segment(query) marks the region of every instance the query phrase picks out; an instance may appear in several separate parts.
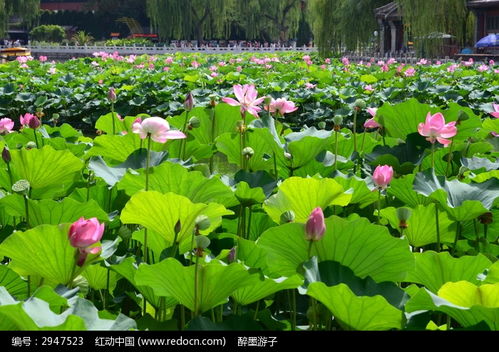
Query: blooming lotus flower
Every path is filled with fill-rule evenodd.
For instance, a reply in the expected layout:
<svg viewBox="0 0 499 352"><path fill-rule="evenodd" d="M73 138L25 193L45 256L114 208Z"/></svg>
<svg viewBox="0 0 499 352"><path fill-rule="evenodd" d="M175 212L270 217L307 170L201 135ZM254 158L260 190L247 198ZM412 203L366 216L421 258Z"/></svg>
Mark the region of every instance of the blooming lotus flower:
<svg viewBox="0 0 499 352"><path fill-rule="evenodd" d="M445 124L445 120L443 115L441 113L437 113L433 115L429 112L428 112L425 123L420 123L418 126L418 131L420 135L427 137L426 139L433 144L437 141L445 146L446 146L452 142L446 138L453 138L457 133L457 129L455 126L456 122L455 121Z"/></svg>
<svg viewBox="0 0 499 352"><path fill-rule="evenodd" d="M47 60L47 56L40 56L39 59L40 62L46 62Z"/></svg>
<svg viewBox="0 0 499 352"><path fill-rule="evenodd" d="M479 71L477 72L484 72L489 70L489 66L483 64L479 66L477 70Z"/></svg>
<svg viewBox="0 0 499 352"><path fill-rule="evenodd" d="M316 84L312 84L312 83L307 82L306 81L305 86L307 89L311 89L316 88L317 85Z"/></svg>
<svg viewBox="0 0 499 352"><path fill-rule="evenodd" d="M264 97L257 98L258 93L254 85L245 84L244 86L238 85L233 86L234 93L236 96L237 100L230 98L223 98L222 101L232 106L240 106L241 114L244 115L246 111L252 115L258 118L258 114L261 110L261 108L257 106L264 101Z"/></svg>
<svg viewBox="0 0 499 352"><path fill-rule="evenodd" d="M305 226L306 240L309 241L319 241L323 236L326 229L323 212L321 208L317 206L312 212L309 217Z"/></svg>
<svg viewBox="0 0 499 352"><path fill-rule="evenodd" d="M14 122L9 118L4 118L0 119L0 134L4 134L11 133L14 126Z"/></svg>
<svg viewBox="0 0 499 352"><path fill-rule="evenodd" d="M133 133L139 134L141 139L144 139L150 136L152 140L161 143L166 143L170 139L181 139L186 138L185 134L180 131L174 130L170 130L169 123L165 119L158 117L150 117L140 122L137 119L132 126Z"/></svg>
<svg viewBox="0 0 499 352"><path fill-rule="evenodd" d="M491 112L491 115L496 118L499 118L499 104L492 103L494 104L492 104L493 106L494 112ZM0 121L1 123L1 119Z"/></svg>
<svg viewBox="0 0 499 352"><path fill-rule="evenodd" d="M363 125L365 129L374 129L379 128L382 126L373 118L375 118L377 110L377 108L369 108L367 109L368 113L372 116L372 118L365 121L364 125Z"/></svg>
<svg viewBox="0 0 499 352"><path fill-rule="evenodd" d="M382 66L381 69L382 72L388 72L389 70L389 66L385 64L385 65Z"/></svg>
<svg viewBox="0 0 499 352"><path fill-rule="evenodd" d="M405 76L407 77L411 77L415 75L416 71L414 68L411 67L407 69L404 73Z"/></svg>
<svg viewBox="0 0 499 352"><path fill-rule="evenodd" d="M323 61L327 64L331 64L331 59L329 58L327 58Z"/></svg>
<svg viewBox="0 0 499 352"><path fill-rule="evenodd" d="M366 85L362 88L366 91L367 91L371 92L374 91L373 87L371 86L373 85Z"/></svg>
<svg viewBox="0 0 499 352"><path fill-rule="evenodd" d="M343 57L341 60L343 65L348 66L350 63L349 59L347 57Z"/></svg>
<svg viewBox="0 0 499 352"><path fill-rule="evenodd" d="M387 62L387 65L390 65L396 63L398 62L393 58L390 58Z"/></svg>
<svg viewBox="0 0 499 352"><path fill-rule="evenodd" d="M282 116L287 113L290 113L295 111L298 109L292 101L289 101L283 98L279 98L276 100L272 99L268 107L266 105L265 109L270 111L272 113L276 113Z"/></svg>
<svg viewBox="0 0 499 352"><path fill-rule="evenodd" d="M381 190L383 190L387 188L393 177L393 169L392 167L387 165L382 165L384 166L377 166L373 174L373 181L377 188Z"/></svg>
<svg viewBox="0 0 499 352"><path fill-rule="evenodd" d="M96 243L100 241L103 235L105 224L100 224L97 218L86 219L82 217L71 225L68 236L70 241L71 246L79 250L79 255L77 261L78 267L83 265L88 254L96 254L100 252L101 246L91 247Z"/></svg>
<svg viewBox="0 0 499 352"><path fill-rule="evenodd" d="M40 127L41 123L38 117L32 114L28 113L27 113L23 116L22 114L20 117L20 124L24 127L29 127L35 129L39 127Z"/></svg>
<svg viewBox="0 0 499 352"><path fill-rule="evenodd" d="M196 61L192 61L191 64L192 67L194 68L198 68L200 65L201 64Z"/></svg>

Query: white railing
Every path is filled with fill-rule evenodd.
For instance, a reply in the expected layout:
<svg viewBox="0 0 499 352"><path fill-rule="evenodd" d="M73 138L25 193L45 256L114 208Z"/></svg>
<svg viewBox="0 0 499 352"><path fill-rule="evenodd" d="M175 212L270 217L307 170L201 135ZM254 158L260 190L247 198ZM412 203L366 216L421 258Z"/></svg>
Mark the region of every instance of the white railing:
<svg viewBox="0 0 499 352"><path fill-rule="evenodd" d="M29 45L23 46L35 54L41 53L54 54L91 54L95 52L117 52L122 55L135 54L172 54L177 52L200 53L207 53L211 54L222 53L231 53L258 52L262 53L267 52L271 53L276 52L297 51L302 52L311 52L316 50L315 48L305 47L262 47L258 48L254 47L192 47L184 46L180 47L170 46L100 46L90 45L78 46L62 45L58 46L42 45Z"/></svg>

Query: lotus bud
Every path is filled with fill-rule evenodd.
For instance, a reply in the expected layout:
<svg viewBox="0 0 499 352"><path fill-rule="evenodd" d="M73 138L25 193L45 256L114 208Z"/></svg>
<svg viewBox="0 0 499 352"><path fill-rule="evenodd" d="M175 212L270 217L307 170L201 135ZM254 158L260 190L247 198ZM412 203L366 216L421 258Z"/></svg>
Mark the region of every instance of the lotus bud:
<svg viewBox="0 0 499 352"><path fill-rule="evenodd" d="M289 160L292 160L292 155L288 152L284 152L284 157Z"/></svg>
<svg viewBox="0 0 499 352"><path fill-rule="evenodd" d="M254 151L253 148L249 147L245 147L242 151L242 155L247 159L249 160L254 155Z"/></svg>
<svg viewBox="0 0 499 352"><path fill-rule="evenodd" d="M193 109L195 103L194 102L194 98L191 92L189 92L186 97L185 101L184 102L184 106L186 111L189 111Z"/></svg>
<svg viewBox="0 0 499 352"><path fill-rule="evenodd" d="M268 96L266 96L264 100L264 106L268 106L270 105L272 101L272 97Z"/></svg>
<svg viewBox="0 0 499 352"><path fill-rule="evenodd" d="M180 233L181 229L181 223L179 219L176 223L175 228L174 226L174 230L176 234Z"/></svg>
<svg viewBox="0 0 499 352"><path fill-rule="evenodd" d="M2 152L2 158L5 163L9 163L11 160L11 156L10 152L8 148L4 147L3 151Z"/></svg>
<svg viewBox="0 0 499 352"><path fill-rule="evenodd" d="M291 210L290 210L282 213L280 217L280 224L290 223L294 221L295 219L295 213Z"/></svg>
<svg viewBox="0 0 499 352"><path fill-rule="evenodd" d="M195 116L194 116L190 118L188 122L188 129L191 130L197 128L199 128L201 124L200 119Z"/></svg>
<svg viewBox="0 0 499 352"><path fill-rule="evenodd" d="M12 185L12 191L16 193L20 193L26 195L28 194L30 189L30 185L29 181L23 179L16 182Z"/></svg>
<svg viewBox="0 0 499 352"><path fill-rule="evenodd" d="M29 142L28 141L26 145L26 149L29 149L27 150L37 148L37 146L35 142L31 141L30 141Z"/></svg>
<svg viewBox="0 0 499 352"><path fill-rule="evenodd" d="M109 101L113 103L116 102L117 98L117 96L114 88L113 87L109 88L109 89L107 97Z"/></svg>
<svg viewBox="0 0 499 352"><path fill-rule="evenodd" d="M36 109L35 115L40 119L42 119L45 115L42 108L40 107Z"/></svg>
<svg viewBox="0 0 499 352"><path fill-rule="evenodd" d="M318 123L318 125L319 129L324 130L326 127L326 122L324 121L322 121Z"/></svg>
<svg viewBox="0 0 499 352"><path fill-rule="evenodd" d="M361 99L357 99L354 103L354 105L353 106L356 111L358 111L362 110L366 108L366 103L365 101Z"/></svg>
<svg viewBox="0 0 499 352"><path fill-rule="evenodd" d="M58 121L60 116L58 113L54 113L52 116L52 120L53 120L56 125Z"/></svg>
<svg viewBox="0 0 499 352"><path fill-rule="evenodd" d="M237 120L236 126L236 130L241 133L243 133L246 129L246 125L245 127L244 121L240 120L238 122Z"/></svg>
<svg viewBox="0 0 499 352"><path fill-rule="evenodd" d="M397 209L397 216L399 220L399 228L401 229L405 229L408 227L407 222L410 217L412 213L412 211L411 209L406 207L402 207Z"/></svg>
<svg viewBox="0 0 499 352"><path fill-rule="evenodd" d="M207 229L211 226L211 222L207 215L199 215L195 220L196 227L197 229L202 231Z"/></svg>
<svg viewBox="0 0 499 352"><path fill-rule="evenodd" d="M236 247L233 247L229 252L227 258L228 263L231 263L235 261L236 257Z"/></svg>
<svg viewBox="0 0 499 352"><path fill-rule="evenodd" d="M311 241L319 241L323 237L326 227L324 220L324 215L321 207L316 207L312 212L309 217L305 226L306 240Z"/></svg>
<svg viewBox="0 0 499 352"><path fill-rule="evenodd" d="M218 96L215 94L211 94L209 97L210 101L210 105L211 107L215 107L217 104L218 100Z"/></svg>

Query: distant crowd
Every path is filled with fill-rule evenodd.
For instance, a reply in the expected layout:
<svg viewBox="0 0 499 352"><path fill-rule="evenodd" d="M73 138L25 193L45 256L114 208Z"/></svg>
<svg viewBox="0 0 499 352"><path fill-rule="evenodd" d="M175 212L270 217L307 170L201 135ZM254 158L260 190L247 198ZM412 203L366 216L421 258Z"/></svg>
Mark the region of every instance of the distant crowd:
<svg viewBox="0 0 499 352"><path fill-rule="evenodd" d="M297 45L296 41L291 41L293 40L282 42L281 41L275 42L248 41L238 40L219 40L201 41L193 40L195 41L181 40L170 40L170 46L175 47L189 47L212 48L217 47L240 48L271 48L296 47ZM312 46L312 43L310 43L306 46Z"/></svg>

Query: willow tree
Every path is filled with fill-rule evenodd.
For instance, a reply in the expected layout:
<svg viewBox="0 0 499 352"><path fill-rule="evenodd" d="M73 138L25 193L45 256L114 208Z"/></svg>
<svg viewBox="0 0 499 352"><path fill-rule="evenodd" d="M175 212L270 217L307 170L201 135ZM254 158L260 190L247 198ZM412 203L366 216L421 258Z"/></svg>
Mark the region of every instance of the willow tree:
<svg viewBox="0 0 499 352"><path fill-rule="evenodd" d="M310 12L312 28L313 29L315 45L318 47L320 56L330 56L332 50L337 50L340 44L340 39L338 35L338 11L340 7L340 0L311 0L310 5Z"/></svg>
<svg viewBox="0 0 499 352"><path fill-rule="evenodd" d="M434 55L440 52L442 44L442 34L449 34L454 37L459 45L464 46L471 42L474 19L466 5L467 0L440 0L436 1L420 0L396 0L402 10L404 25L406 29L410 32L415 43L416 49L423 55Z"/></svg>
<svg viewBox="0 0 499 352"><path fill-rule="evenodd" d="M228 32L228 20L234 5L234 0L147 0L147 13L159 35L163 39L195 39L200 40L208 38L227 36Z"/></svg>
<svg viewBox="0 0 499 352"><path fill-rule="evenodd" d="M29 25L35 21L38 17L40 5L40 0L0 0L0 36L4 36L8 26L9 20L12 16L19 16L23 23Z"/></svg>

